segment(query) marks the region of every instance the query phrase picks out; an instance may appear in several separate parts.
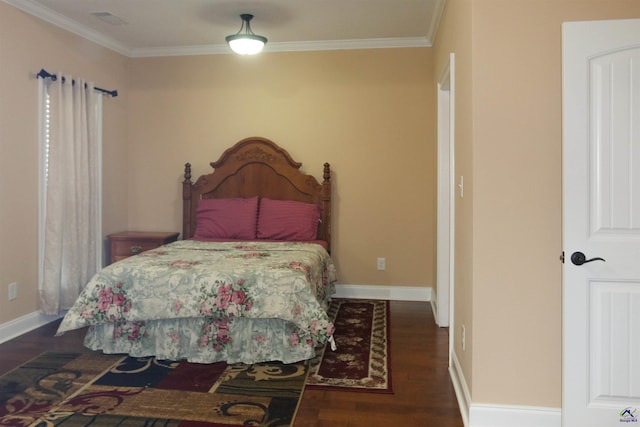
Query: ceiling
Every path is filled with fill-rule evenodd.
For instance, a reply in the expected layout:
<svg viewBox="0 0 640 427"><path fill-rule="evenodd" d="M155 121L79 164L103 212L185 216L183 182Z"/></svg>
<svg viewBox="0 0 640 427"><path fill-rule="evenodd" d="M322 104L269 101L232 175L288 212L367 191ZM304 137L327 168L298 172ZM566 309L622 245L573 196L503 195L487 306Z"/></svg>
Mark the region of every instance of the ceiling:
<svg viewBox="0 0 640 427"><path fill-rule="evenodd" d="M241 24L240 13L250 13L254 15L251 25L253 32L269 38L264 52L399 47L419 47L432 45L446 0L3 0L28 13L130 57L231 53L224 40L225 36L238 32ZM124 20L120 23L109 23L95 15L107 13L107 19Z"/></svg>

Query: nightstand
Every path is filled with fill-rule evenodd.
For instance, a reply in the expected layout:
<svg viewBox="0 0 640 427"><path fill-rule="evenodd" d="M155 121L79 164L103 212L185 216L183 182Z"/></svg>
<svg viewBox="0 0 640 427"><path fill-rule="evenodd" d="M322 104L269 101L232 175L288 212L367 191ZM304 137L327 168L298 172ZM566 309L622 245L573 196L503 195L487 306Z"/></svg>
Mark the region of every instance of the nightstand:
<svg viewBox="0 0 640 427"><path fill-rule="evenodd" d="M176 241L180 233L176 232L154 232L132 231L122 231L124 232L114 233L107 236L110 242L110 263L112 263L147 250L153 249L168 243Z"/></svg>

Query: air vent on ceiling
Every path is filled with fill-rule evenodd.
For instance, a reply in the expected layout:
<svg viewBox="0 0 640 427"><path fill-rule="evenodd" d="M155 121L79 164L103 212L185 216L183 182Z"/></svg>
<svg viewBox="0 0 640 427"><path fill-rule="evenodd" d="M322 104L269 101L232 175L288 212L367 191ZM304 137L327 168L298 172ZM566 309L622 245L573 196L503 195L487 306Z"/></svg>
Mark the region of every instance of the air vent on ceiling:
<svg viewBox="0 0 640 427"><path fill-rule="evenodd" d="M129 23L127 22L121 18L112 14L112 13L105 11L98 11L96 12L91 12L92 15L103 21L112 25L125 25Z"/></svg>

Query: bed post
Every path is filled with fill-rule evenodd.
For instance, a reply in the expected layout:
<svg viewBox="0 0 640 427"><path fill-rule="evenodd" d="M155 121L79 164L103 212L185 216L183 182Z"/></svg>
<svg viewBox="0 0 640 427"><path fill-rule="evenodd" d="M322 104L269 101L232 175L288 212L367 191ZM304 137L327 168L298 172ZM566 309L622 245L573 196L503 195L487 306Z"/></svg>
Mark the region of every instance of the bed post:
<svg viewBox="0 0 640 427"><path fill-rule="evenodd" d="M182 237L184 239L188 239L192 237L194 230L191 230L192 226L191 225L192 212L191 193L192 186L191 175L191 164L186 162L184 169L183 192L183 214Z"/></svg>
<svg viewBox="0 0 640 427"><path fill-rule="evenodd" d="M329 244L328 252L331 253L331 184L330 163L324 163L322 190L322 218L324 229L324 240Z"/></svg>

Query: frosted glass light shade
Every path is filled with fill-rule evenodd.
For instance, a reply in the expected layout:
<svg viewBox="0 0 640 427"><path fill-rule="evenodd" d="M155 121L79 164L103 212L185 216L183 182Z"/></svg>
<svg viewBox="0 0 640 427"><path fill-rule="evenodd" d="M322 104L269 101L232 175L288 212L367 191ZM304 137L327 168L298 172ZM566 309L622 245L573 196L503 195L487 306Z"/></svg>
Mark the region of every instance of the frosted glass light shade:
<svg viewBox="0 0 640 427"><path fill-rule="evenodd" d="M236 35L227 37L227 41L231 49L236 53L242 55L251 55L259 53L263 48L266 42L266 38L260 36L254 35Z"/></svg>

